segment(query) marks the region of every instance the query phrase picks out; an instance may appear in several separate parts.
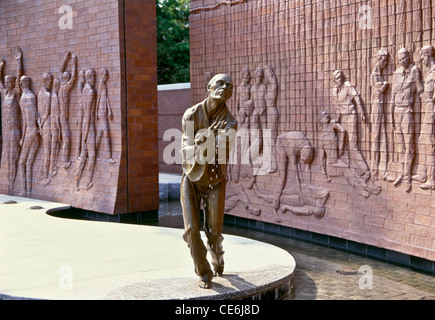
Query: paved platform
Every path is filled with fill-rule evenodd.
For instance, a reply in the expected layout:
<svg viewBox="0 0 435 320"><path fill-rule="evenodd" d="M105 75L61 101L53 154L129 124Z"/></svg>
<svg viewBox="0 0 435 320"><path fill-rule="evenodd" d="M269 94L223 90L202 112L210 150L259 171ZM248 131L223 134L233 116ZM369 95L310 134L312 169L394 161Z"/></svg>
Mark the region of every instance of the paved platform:
<svg viewBox="0 0 435 320"><path fill-rule="evenodd" d="M239 299L250 297L275 298L289 292L295 268L295 259L286 251L272 245L238 236L225 235L224 245L226 266L224 276L213 279L212 289L206 290L197 287L198 280L193 271L193 264L186 244L182 239L182 230L162 227L66 219L58 218L46 213L66 209L68 205L0 195L0 299L98 300L109 299L147 300L226 299ZM4 204L11 200L17 203Z"/></svg>

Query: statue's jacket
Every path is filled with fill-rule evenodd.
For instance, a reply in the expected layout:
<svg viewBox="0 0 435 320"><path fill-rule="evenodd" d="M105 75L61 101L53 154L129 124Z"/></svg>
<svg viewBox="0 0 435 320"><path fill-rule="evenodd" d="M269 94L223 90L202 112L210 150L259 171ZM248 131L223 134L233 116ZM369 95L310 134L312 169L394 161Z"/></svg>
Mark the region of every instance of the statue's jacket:
<svg viewBox="0 0 435 320"><path fill-rule="evenodd" d="M226 180L228 162L230 150L234 144L237 127L236 119L232 116L225 103L219 110L218 108L211 117L207 111L207 99L185 111L182 121L182 134L181 149L183 160L182 164L183 172L183 176L185 176L198 187L204 190L214 186ZM214 148L215 156L210 162L198 161L198 146L195 142L195 137L201 129L207 129L216 121L222 121L226 121L226 125L215 138ZM218 155L218 149L224 148L225 152L219 155L224 155L224 159Z"/></svg>

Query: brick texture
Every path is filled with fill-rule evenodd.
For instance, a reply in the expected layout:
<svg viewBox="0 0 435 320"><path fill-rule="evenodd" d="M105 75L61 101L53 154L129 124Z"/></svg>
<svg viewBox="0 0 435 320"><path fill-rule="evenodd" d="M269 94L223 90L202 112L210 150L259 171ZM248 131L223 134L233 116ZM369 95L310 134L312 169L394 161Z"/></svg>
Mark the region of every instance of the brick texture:
<svg viewBox="0 0 435 320"><path fill-rule="evenodd" d="M160 172L182 174L181 161L181 156L179 151L181 140L181 129L182 117L185 111L192 106L191 101L191 94L190 89L177 89L173 90L163 90L158 92L159 118L159 162ZM166 150L171 150L170 161L165 161L164 156ZM165 132L172 137L168 137L164 141ZM168 130L173 130L174 134L175 135L169 134ZM166 141L170 138L171 138L171 141Z"/></svg>

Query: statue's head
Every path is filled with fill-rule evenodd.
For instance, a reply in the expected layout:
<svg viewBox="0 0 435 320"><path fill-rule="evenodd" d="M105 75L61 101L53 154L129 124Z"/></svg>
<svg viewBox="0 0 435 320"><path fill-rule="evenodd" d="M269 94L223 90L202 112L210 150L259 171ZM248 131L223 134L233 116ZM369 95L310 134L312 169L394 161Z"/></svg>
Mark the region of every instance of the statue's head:
<svg viewBox="0 0 435 320"><path fill-rule="evenodd" d="M340 70L335 70L333 74L334 76L334 82L339 86L343 85L344 81L345 83L345 78L344 73Z"/></svg>
<svg viewBox="0 0 435 320"><path fill-rule="evenodd" d="M257 83L261 83L263 80L264 76L264 72L263 68L260 67L255 70L255 76Z"/></svg>
<svg viewBox="0 0 435 320"><path fill-rule="evenodd" d="M213 74L209 71L208 71L204 73L204 79L207 84L211 79L213 76Z"/></svg>
<svg viewBox="0 0 435 320"><path fill-rule="evenodd" d="M106 68L102 68L100 71L100 79L102 82L106 82L108 79L108 70Z"/></svg>
<svg viewBox="0 0 435 320"><path fill-rule="evenodd" d="M86 83L88 83L91 87L95 86L96 80L96 74L95 70L91 69L88 69L85 74Z"/></svg>
<svg viewBox="0 0 435 320"><path fill-rule="evenodd" d="M63 73L61 77L62 83L63 84L69 83L67 82L70 81L71 77L71 74L70 73L66 71L66 72Z"/></svg>
<svg viewBox="0 0 435 320"><path fill-rule="evenodd" d="M310 145L306 145L302 147L300 151L300 162L304 164L310 164L314 159L315 152L313 147Z"/></svg>
<svg viewBox="0 0 435 320"><path fill-rule="evenodd" d="M210 80L208 85L207 87L209 94L210 97L215 100L219 100L226 101L231 98L233 91L233 84L232 80L228 75L224 74L217 74Z"/></svg>
<svg viewBox="0 0 435 320"><path fill-rule="evenodd" d="M435 60L435 50L433 46L432 45L428 45L421 48L420 52L421 58L422 61L425 66L430 67L430 62Z"/></svg>
<svg viewBox="0 0 435 320"><path fill-rule="evenodd" d="M5 86L7 91L11 91L15 88L16 78L15 76L6 76L5 79Z"/></svg>
<svg viewBox="0 0 435 320"><path fill-rule="evenodd" d="M376 62L378 66L382 69L386 68L388 64L388 61L389 55L388 51L384 50L379 50L376 55Z"/></svg>
<svg viewBox="0 0 435 320"><path fill-rule="evenodd" d="M398 54L399 64L403 67L407 69L411 62L411 56L409 52L406 48L403 48L399 50Z"/></svg>
<svg viewBox="0 0 435 320"><path fill-rule="evenodd" d="M328 111L325 110L320 113L319 123L324 124L329 123L331 119L330 115Z"/></svg>
<svg viewBox="0 0 435 320"><path fill-rule="evenodd" d="M53 76L49 73L44 73L43 78L43 86L46 90L50 91L53 83Z"/></svg>
<svg viewBox="0 0 435 320"><path fill-rule="evenodd" d="M56 93L58 93L60 88L60 80L56 78L55 80L54 78L53 85L53 91Z"/></svg>
<svg viewBox="0 0 435 320"><path fill-rule="evenodd" d="M22 76L20 79L20 85L22 89L30 89L31 83L31 78L28 76Z"/></svg>
<svg viewBox="0 0 435 320"><path fill-rule="evenodd" d="M250 82L250 78L251 78L249 69L246 68L241 71L241 76L244 84L248 84Z"/></svg>

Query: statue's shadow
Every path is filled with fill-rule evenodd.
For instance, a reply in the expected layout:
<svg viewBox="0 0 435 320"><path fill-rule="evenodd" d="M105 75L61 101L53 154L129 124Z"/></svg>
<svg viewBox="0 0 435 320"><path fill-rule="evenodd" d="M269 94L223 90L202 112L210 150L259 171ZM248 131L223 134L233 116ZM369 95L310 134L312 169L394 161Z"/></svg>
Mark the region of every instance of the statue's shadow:
<svg viewBox="0 0 435 320"><path fill-rule="evenodd" d="M313 279L305 272L301 270L296 268L295 273L293 279L293 285L292 289L284 298L284 300L316 300L318 292L317 286Z"/></svg>
<svg viewBox="0 0 435 320"><path fill-rule="evenodd" d="M308 274L301 270L296 269L293 277L292 286L291 290L280 299L287 300L316 300L318 291L315 283L311 277ZM257 286L241 277L237 274L224 274L221 278L222 278L230 283L232 287L227 286L215 280L220 278L214 278L211 289L216 292L224 294L234 290L235 287L239 292L242 291L245 293L250 293L254 292L258 290L258 286Z"/></svg>
<svg viewBox="0 0 435 320"><path fill-rule="evenodd" d="M235 295L235 298L240 298L240 295L248 295L256 290L257 290L258 286L248 281L243 278L238 274L225 273L221 276L217 277L213 277L211 290L217 293L225 295L225 297L231 299L231 296Z"/></svg>
<svg viewBox="0 0 435 320"><path fill-rule="evenodd" d="M219 295L215 298L219 299L220 294L225 299L234 299L238 300L242 299L255 300L259 299L262 300L273 300L280 299L289 295L291 290L290 283L282 283L281 287L275 283L266 283L263 281L257 281L257 279L253 279L252 282L246 280L238 274L233 274L225 274L220 277L215 277L212 282L211 290ZM252 283L256 281L256 284Z"/></svg>

